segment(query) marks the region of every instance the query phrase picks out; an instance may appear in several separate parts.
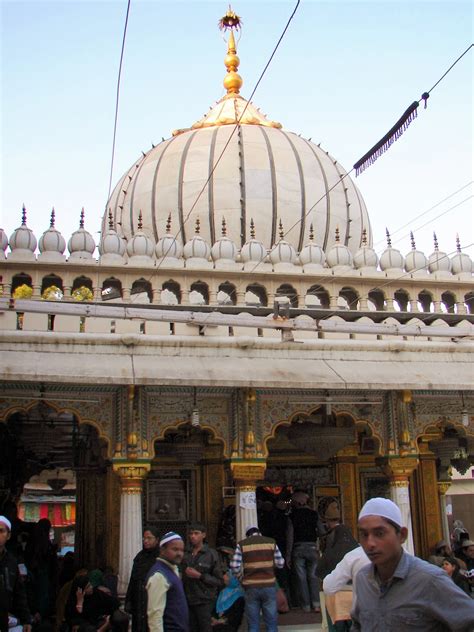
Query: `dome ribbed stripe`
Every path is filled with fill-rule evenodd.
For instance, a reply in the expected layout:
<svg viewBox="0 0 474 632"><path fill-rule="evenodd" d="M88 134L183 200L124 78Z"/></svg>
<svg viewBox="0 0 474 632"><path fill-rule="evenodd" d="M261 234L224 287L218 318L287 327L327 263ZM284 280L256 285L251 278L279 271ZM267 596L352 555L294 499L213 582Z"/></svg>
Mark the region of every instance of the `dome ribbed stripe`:
<svg viewBox="0 0 474 632"><path fill-rule="evenodd" d="M154 237L156 243L159 239L158 230L156 219L156 186L158 174L163 157L170 145L177 137L175 136L168 141L166 146L163 149L157 163L155 171L153 175L152 191L151 202L151 210L153 229ZM161 145L158 146L161 147Z"/></svg>
<svg viewBox="0 0 474 632"><path fill-rule="evenodd" d="M243 126L239 126L237 131L239 154L240 180L240 187L241 225L240 235L241 241L241 247L247 242L246 233L246 196L245 173L245 160L243 136Z"/></svg>
<svg viewBox="0 0 474 632"><path fill-rule="evenodd" d="M368 237L368 245L372 248L372 237L371 232L370 219L367 212L359 191L350 178L349 179L349 183L353 188L355 192L357 199L359 203L359 211L361 219L361 230L359 247L363 246L362 245L362 235L364 228L366 228Z"/></svg>
<svg viewBox="0 0 474 632"><path fill-rule="evenodd" d="M217 127L212 131L209 158L208 195L209 215L210 237L211 245L216 241L215 230L214 203L214 174L213 170L214 164L215 149L218 131L221 128Z"/></svg>
<svg viewBox="0 0 474 632"><path fill-rule="evenodd" d="M133 216L133 203L134 195L137 184L139 177L140 172L145 163L148 153L142 159L140 165L136 171L135 175L133 177L133 183L132 190L130 194L130 224L131 234L134 235ZM137 215L138 218L138 212Z"/></svg>
<svg viewBox="0 0 474 632"><path fill-rule="evenodd" d="M304 175L303 171L302 164L299 154L296 149L294 144L288 134L283 131L282 132L287 139L291 147L294 154L297 165L300 182L301 200L301 210L300 233L297 251L299 252L303 249L306 221L306 196Z"/></svg>
<svg viewBox="0 0 474 632"><path fill-rule="evenodd" d="M185 227L185 221L183 205L183 179L186 160L192 140L193 140L197 132L198 131L194 131L190 136L187 141L182 154L181 159L179 171L178 182L178 206L180 229L182 237L183 244L187 243L186 242Z"/></svg>
<svg viewBox="0 0 474 632"><path fill-rule="evenodd" d="M272 189L272 224L271 239L269 247L272 248L276 241L277 220L278 202L277 196L276 175L274 157L270 141L269 142L268 134L262 126L257 126L260 130L265 140L269 158Z"/></svg>
<svg viewBox="0 0 474 632"><path fill-rule="evenodd" d="M324 182L325 189L326 209L326 221L325 234L322 246L323 250L326 250L328 242L330 221L330 202L329 189L325 171L319 158L311 143L307 139L302 139L307 145L313 154L319 166ZM311 208L316 204L316 200L312 203Z"/></svg>
<svg viewBox="0 0 474 632"><path fill-rule="evenodd" d="M350 231L351 227L350 210L350 204L348 199L346 183L345 185L345 179L339 182L343 189L344 195L346 202L346 227L344 241L344 245L348 246L350 237L351 239ZM344 174L339 168L337 161L332 160L335 169L338 175L339 181Z"/></svg>

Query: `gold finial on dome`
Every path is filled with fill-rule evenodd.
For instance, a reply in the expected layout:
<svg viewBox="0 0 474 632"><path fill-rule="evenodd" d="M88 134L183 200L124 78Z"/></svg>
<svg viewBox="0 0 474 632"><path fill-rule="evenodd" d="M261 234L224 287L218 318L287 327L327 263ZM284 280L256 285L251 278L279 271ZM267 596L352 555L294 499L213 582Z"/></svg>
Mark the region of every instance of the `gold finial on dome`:
<svg viewBox="0 0 474 632"><path fill-rule="evenodd" d="M337 244L340 243L340 233L339 228L337 225L335 232L335 241Z"/></svg>
<svg viewBox="0 0 474 632"><path fill-rule="evenodd" d="M251 239L255 239L255 226L253 218L251 218L250 223L250 235Z"/></svg>
<svg viewBox="0 0 474 632"><path fill-rule="evenodd" d="M226 14L219 22L219 26L221 30L225 30L230 29L230 33L228 41L228 48L224 63L227 69L227 74L224 80L223 84L227 91L227 95L239 94L241 88L243 84L243 80L237 71L240 64L240 60L237 54L235 39L233 31L241 29L241 19L234 13L229 4L229 9Z"/></svg>
<svg viewBox="0 0 474 632"><path fill-rule="evenodd" d="M221 228L222 237L226 237L227 230L225 217L223 215L222 220L222 230Z"/></svg>
<svg viewBox="0 0 474 632"><path fill-rule="evenodd" d="M167 219L166 226L166 232L168 235L171 231L171 221L172 217L171 216L171 212L170 212Z"/></svg>
<svg viewBox="0 0 474 632"><path fill-rule="evenodd" d="M284 236L284 231L282 221L280 218L279 223L279 236L280 240L283 240Z"/></svg>
<svg viewBox="0 0 474 632"><path fill-rule="evenodd" d="M309 235L309 241L312 242L313 242L314 238L314 232L313 223L310 224Z"/></svg>
<svg viewBox="0 0 474 632"><path fill-rule="evenodd" d="M200 234L200 221L199 217L197 217L195 223L195 234L198 235Z"/></svg>

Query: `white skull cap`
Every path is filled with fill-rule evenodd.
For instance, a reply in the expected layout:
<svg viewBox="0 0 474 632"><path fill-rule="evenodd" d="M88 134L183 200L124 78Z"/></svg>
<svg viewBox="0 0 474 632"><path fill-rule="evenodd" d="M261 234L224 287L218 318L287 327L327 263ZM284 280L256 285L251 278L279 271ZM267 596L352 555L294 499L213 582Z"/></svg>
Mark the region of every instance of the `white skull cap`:
<svg viewBox="0 0 474 632"><path fill-rule="evenodd" d="M367 516L379 516L387 519L394 523L400 527L404 526L400 509L394 502L385 498L377 497L368 500L363 506L359 514L358 520Z"/></svg>

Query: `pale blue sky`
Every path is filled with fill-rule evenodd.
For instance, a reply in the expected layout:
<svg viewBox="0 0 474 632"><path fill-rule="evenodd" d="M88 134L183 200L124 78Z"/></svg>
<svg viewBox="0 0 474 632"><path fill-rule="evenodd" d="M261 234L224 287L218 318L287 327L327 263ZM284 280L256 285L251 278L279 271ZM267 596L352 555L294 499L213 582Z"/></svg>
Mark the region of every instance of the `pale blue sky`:
<svg viewBox="0 0 474 632"><path fill-rule="evenodd" d="M1 225L9 235L20 222L22 203L28 208L28 224L39 237L48 226L51 206L56 208L56 226L67 239L77 226L82 205L86 211L86 226L97 238L108 189L117 73L127 0L94 1L28 2L2 0L1 7L2 70ZM472 2L408 2L302 1L293 22L253 100L272 119L318 143L347 169L386 133L412 101L420 99L473 40ZM385 225L393 232L407 222L413 227L418 247L431 253L433 228L437 231L441 250L454 251L456 231L465 246L473 241L473 226L473 170L473 48L432 93L425 111L420 106L418 118L396 144L356 181L366 201L378 250L383 250ZM227 2L132 0L124 59L113 183L139 155L177 128L192 125L223 93L225 45L216 24L227 8ZM244 85L241 93L248 98L296 2L270 2L235 0L233 8L243 19L244 27L238 48ZM405 254L410 248L407 228L394 235L393 242ZM420 219L412 219L462 187L466 188ZM454 205L459 206L438 219L433 219Z"/></svg>

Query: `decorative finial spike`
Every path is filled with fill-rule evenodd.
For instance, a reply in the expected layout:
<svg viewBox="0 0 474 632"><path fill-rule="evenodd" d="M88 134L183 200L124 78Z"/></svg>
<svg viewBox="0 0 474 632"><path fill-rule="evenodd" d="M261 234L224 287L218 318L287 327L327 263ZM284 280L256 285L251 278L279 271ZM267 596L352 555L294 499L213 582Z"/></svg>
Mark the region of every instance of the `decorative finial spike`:
<svg viewBox="0 0 474 632"><path fill-rule="evenodd" d="M22 210L22 221L21 225L23 226L26 226L27 217L26 208L24 204L23 203Z"/></svg>
<svg viewBox="0 0 474 632"><path fill-rule="evenodd" d="M225 237L226 235L226 221L224 216L223 215L222 222L222 237Z"/></svg>
<svg viewBox="0 0 474 632"><path fill-rule="evenodd" d="M230 30L228 41L227 54L224 60L225 65L227 69L227 73L223 83L228 95L232 95L239 94L240 88L242 87L243 81L237 71L240 63L240 59L237 55L236 45L233 30L237 31L241 29L242 22L240 18L232 9L229 4L228 12L219 21L219 29L225 31Z"/></svg>
<svg viewBox="0 0 474 632"><path fill-rule="evenodd" d="M84 222L85 214L84 207L82 207L80 215L80 219L79 226L80 229L84 229Z"/></svg>
<svg viewBox="0 0 474 632"><path fill-rule="evenodd" d="M364 228L362 232L362 244L363 246L367 246L367 230Z"/></svg>
<svg viewBox="0 0 474 632"><path fill-rule="evenodd" d="M55 210L53 206L51 213L50 224L50 228L54 228L55 224Z"/></svg>
<svg viewBox="0 0 474 632"><path fill-rule="evenodd" d="M434 244L434 248L437 253L439 249L439 247L436 232L433 232Z"/></svg>
<svg viewBox="0 0 474 632"><path fill-rule="evenodd" d="M284 236L284 231L282 221L280 218L279 223L279 234L280 240L283 240Z"/></svg>
<svg viewBox="0 0 474 632"><path fill-rule="evenodd" d="M458 253L461 253L461 247L459 234L457 232L456 237L456 249Z"/></svg>
<svg viewBox="0 0 474 632"><path fill-rule="evenodd" d="M255 226L253 218L251 218L250 223L250 235L251 239L255 239Z"/></svg>
<svg viewBox="0 0 474 632"><path fill-rule="evenodd" d="M410 238L412 250L416 250L416 246L413 232L411 230L410 233Z"/></svg>
<svg viewBox="0 0 474 632"><path fill-rule="evenodd" d="M138 225L138 230L142 230L143 226L142 216L142 212L140 209L138 217L138 222L137 227Z"/></svg>
<svg viewBox="0 0 474 632"><path fill-rule="evenodd" d="M309 239L312 243L314 239L314 236L313 223L310 224L309 235Z"/></svg>
<svg viewBox="0 0 474 632"><path fill-rule="evenodd" d="M195 234L198 235L200 234L200 221L199 216L196 220L195 225Z"/></svg>
<svg viewBox="0 0 474 632"><path fill-rule="evenodd" d="M170 234L171 230L171 212L170 212L167 219L166 226L166 233L169 234Z"/></svg>
<svg viewBox="0 0 474 632"><path fill-rule="evenodd" d="M387 248L391 248L392 244L391 243L391 237L388 228L386 228Z"/></svg>
<svg viewBox="0 0 474 632"><path fill-rule="evenodd" d="M109 229L112 230L114 229L113 216L111 209L109 208L108 214L109 224Z"/></svg>
<svg viewBox="0 0 474 632"><path fill-rule="evenodd" d="M335 232L335 242L338 243L340 242L340 233L339 228L337 225Z"/></svg>

